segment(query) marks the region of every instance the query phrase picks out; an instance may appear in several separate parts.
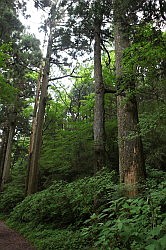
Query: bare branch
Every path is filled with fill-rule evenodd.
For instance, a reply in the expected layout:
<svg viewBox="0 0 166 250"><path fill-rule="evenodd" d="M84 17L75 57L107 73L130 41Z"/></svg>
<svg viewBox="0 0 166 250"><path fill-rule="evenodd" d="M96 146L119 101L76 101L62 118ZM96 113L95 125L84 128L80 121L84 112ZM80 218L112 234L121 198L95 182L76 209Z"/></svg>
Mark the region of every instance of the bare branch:
<svg viewBox="0 0 166 250"><path fill-rule="evenodd" d="M75 68L74 68L71 73L63 76L56 77L49 79L49 81L53 81L61 79L68 77L77 78L82 78L82 76L79 76L73 75Z"/></svg>
<svg viewBox="0 0 166 250"><path fill-rule="evenodd" d="M105 46L103 40L101 38L101 44L106 53L108 57L108 61L107 66L109 66L111 62L111 58L109 52Z"/></svg>

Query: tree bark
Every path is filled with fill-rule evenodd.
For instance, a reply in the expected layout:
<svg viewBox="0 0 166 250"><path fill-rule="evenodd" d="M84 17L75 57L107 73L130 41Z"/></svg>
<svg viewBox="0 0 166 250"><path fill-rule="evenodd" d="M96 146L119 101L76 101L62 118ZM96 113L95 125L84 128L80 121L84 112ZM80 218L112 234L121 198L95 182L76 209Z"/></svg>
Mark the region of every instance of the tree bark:
<svg viewBox="0 0 166 250"><path fill-rule="evenodd" d="M115 17L114 27L115 37L115 46L116 68L116 76L118 93L117 100L117 108L118 130L119 159L119 164L120 182L125 185L126 194L130 197L135 197L140 191L140 184L145 181L145 170L144 163L143 150L142 143L139 131L137 101L134 93L135 89L135 84L132 80L126 83L125 81L122 61L124 48L125 49L129 47L129 40L127 32L124 27L121 19L114 15ZM119 10L115 9L114 12Z"/></svg>
<svg viewBox="0 0 166 250"><path fill-rule="evenodd" d="M5 156L5 159L3 169L2 179L1 186L1 190L3 190L4 186L5 183L9 180L10 172L11 159L11 155L12 145L15 127L14 125L10 125L9 132L8 136L7 145Z"/></svg>
<svg viewBox="0 0 166 250"><path fill-rule="evenodd" d="M7 125L7 123L6 121L3 127L3 129L1 141L0 159L0 191L3 191L1 190L2 178L3 172L5 160L7 146L9 131L9 129Z"/></svg>
<svg viewBox="0 0 166 250"><path fill-rule="evenodd" d="M101 55L101 37L100 39L101 31L101 22L98 20L96 20L95 27L95 32L94 36L95 40L94 49L94 69L95 89L95 96L94 117L94 144L95 164L94 171L95 173L103 168L105 164L105 139L104 118L104 88L102 72Z"/></svg>
<svg viewBox="0 0 166 250"><path fill-rule="evenodd" d="M29 176L31 165L31 159L33 151L35 138L36 134L37 120L37 116L39 107L40 93L41 89L42 75L42 68L40 71L40 74L38 78L36 92L35 98L35 102L33 112L33 116L32 127L30 139L29 154L28 166L27 170L26 187L26 194L28 189Z"/></svg>
<svg viewBox="0 0 166 250"><path fill-rule="evenodd" d="M38 109L37 116L36 126L34 125L33 124L34 128L33 135L31 138L29 160L29 166L27 184L27 195L33 194L33 193L37 192L38 186L39 163L40 154L42 143L42 131L44 122L45 110L46 103L47 99L47 91L49 79L50 65L50 60L52 52L52 40L51 27L50 29L50 33L48 43L47 52L43 74L41 89L41 92Z"/></svg>
<svg viewBox="0 0 166 250"><path fill-rule="evenodd" d="M0 189L2 192L4 188L4 184L8 182L10 175L11 157L13 141L14 134L16 125L17 113L17 106L15 102L15 105L10 106L6 108L5 123L4 121L3 129L2 142L1 153L0 158L1 156L0 163Z"/></svg>

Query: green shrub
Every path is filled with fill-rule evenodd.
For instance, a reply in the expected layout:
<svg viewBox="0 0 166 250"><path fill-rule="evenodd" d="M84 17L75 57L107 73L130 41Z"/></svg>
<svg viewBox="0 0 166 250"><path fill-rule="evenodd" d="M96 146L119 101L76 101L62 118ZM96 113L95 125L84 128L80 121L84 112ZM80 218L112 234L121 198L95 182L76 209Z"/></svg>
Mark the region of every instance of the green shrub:
<svg viewBox="0 0 166 250"><path fill-rule="evenodd" d="M8 185L6 185L5 189L0 195L0 212L3 214L9 214L17 204L18 204L24 199L25 193L22 187L13 186L10 184Z"/></svg>
<svg viewBox="0 0 166 250"><path fill-rule="evenodd" d="M11 170L11 174L10 178L11 178L10 182L4 185L4 189L3 192L0 193L0 213L5 215L9 215L10 213L16 205L20 203L25 197L25 180L26 172L25 163L23 164L21 160L14 164L14 165Z"/></svg>
<svg viewBox="0 0 166 250"><path fill-rule="evenodd" d="M123 250L165 250L166 240L166 213L165 209L166 205L166 182L161 177L161 183L159 183L159 176L164 176L164 173L156 173L154 172L147 181L147 186L143 195L134 199L129 199L122 196L121 187L113 182L115 178L114 173L109 173L104 171L95 176L78 180L71 183L57 182L45 190L25 198L21 203L16 206L10 216L8 223L12 226L16 228L34 243L39 250L46 249L66 249L73 250L77 249L114 250L122 249Z"/></svg>
<svg viewBox="0 0 166 250"><path fill-rule="evenodd" d="M79 250L86 249L85 240L84 242L82 237L81 239L81 232L79 231L75 231L64 229L58 230L60 229L57 229L53 230L46 230L40 231L33 233L33 237L29 238L32 242L33 241L37 249L42 250L72 250L76 249Z"/></svg>
<svg viewBox="0 0 166 250"><path fill-rule="evenodd" d="M166 182L164 182L159 185L157 190L149 192L148 196L144 198L128 199L123 197L118 199L110 200L106 205L102 212L98 214L93 214L89 220L87 220L86 225L87 225L83 230L83 236L90 244L94 246L98 249L109 250L116 250L120 249L127 250L146 250L144 249L151 250L151 249L158 250L164 250L166 245L166 213L165 209L166 205Z"/></svg>
<svg viewBox="0 0 166 250"><path fill-rule="evenodd" d="M23 202L18 205L11 214L10 219L14 221L24 223L28 223L33 222L35 226L36 225L44 223L51 223L55 224L60 222L62 216L65 212L65 208L67 209L68 215L69 216L70 209L68 206L68 200L65 195L63 191L64 185L62 182L58 182L54 184L54 185L47 189L30 196L26 197Z"/></svg>
<svg viewBox="0 0 166 250"><path fill-rule="evenodd" d="M24 201L17 206L11 214L10 221L24 223L29 223L33 222L34 225L43 224L49 224L55 227L62 227L66 226L70 224L78 224L83 222L87 218L101 205L102 201L102 193L106 189L113 187L113 173L102 172L102 174L92 177L81 179L68 184L61 182L56 182L46 190L42 191L30 196L26 197Z"/></svg>

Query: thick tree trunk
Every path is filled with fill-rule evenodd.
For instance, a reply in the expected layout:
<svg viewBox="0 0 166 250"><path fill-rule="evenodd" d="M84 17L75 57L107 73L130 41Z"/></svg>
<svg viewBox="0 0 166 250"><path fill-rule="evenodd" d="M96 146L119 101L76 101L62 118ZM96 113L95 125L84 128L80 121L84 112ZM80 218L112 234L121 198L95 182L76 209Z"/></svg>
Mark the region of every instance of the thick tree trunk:
<svg viewBox="0 0 166 250"><path fill-rule="evenodd" d="M30 139L29 154L29 158L27 171L26 186L26 194L28 189L29 176L31 165L31 159L33 152L34 145L36 133L37 121L37 116L39 108L40 93L41 89L42 75L42 68L40 71L40 74L38 78L36 92L35 98L35 102L33 112L33 116L32 127Z"/></svg>
<svg viewBox="0 0 166 250"><path fill-rule="evenodd" d="M38 110L37 114L37 118L36 127L34 123L33 127L34 126L33 136L31 138L30 148L29 163L28 177L27 184L27 195L37 192L38 184L39 163L40 153L41 148L42 144L42 131L44 122L45 110L46 103L47 99L47 92L48 84L49 78L48 80L50 69L50 62L52 47L52 42L51 29L48 43L47 52L44 69L43 72L43 76L41 88L41 93L40 97Z"/></svg>
<svg viewBox="0 0 166 250"><path fill-rule="evenodd" d="M95 97L94 118L94 143L95 163L95 167L94 171L96 172L104 167L105 163L105 139L104 118L104 88L102 72L101 55L101 40L100 36L101 30L101 26L100 22L96 21L95 27L95 31L94 58L94 69L95 89Z"/></svg>
<svg viewBox="0 0 166 250"><path fill-rule="evenodd" d="M32 131L30 141L30 150L29 148L30 153L32 153L34 141L36 131L37 123L37 115L39 107L40 93L41 89L42 75L42 70L41 68L39 77L38 79L36 92L35 99L35 103L33 113L32 129Z"/></svg>
<svg viewBox="0 0 166 250"><path fill-rule="evenodd" d="M129 47L129 42L127 33L124 28L120 19L116 19L114 28L115 34L115 45L116 67L116 75L118 92L117 101L117 108L118 130L119 158L119 162L120 182L124 184L127 189L126 194L130 197L136 196L139 192L140 185L145 179L145 173L143 151L141 139L139 134L138 117L137 103L136 98L134 94L135 87L135 83L131 81L127 83L125 81L122 63L123 52L125 48ZM132 94L129 98L129 96L132 92Z"/></svg>

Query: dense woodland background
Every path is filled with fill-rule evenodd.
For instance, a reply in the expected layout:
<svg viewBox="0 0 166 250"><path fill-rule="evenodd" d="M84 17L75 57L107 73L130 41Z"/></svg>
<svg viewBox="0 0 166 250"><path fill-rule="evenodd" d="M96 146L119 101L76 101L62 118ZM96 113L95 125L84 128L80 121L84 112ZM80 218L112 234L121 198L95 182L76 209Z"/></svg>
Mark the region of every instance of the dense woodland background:
<svg viewBox="0 0 166 250"><path fill-rule="evenodd" d="M39 249L59 249L73 250L77 249L110 250L162 250L166 249L166 174L165 170L166 154L166 35L165 30L166 12L166 2L161 0L94 0L90 1L60 0L34 0L34 7L46 14L40 28L45 34L46 56L41 50L40 41L24 27L19 18L21 14L28 20L26 5L27 1L1 0L0 9L0 171L0 216L9 225L22 233ZM71 86L67 88L70 78Z"/></svg>

